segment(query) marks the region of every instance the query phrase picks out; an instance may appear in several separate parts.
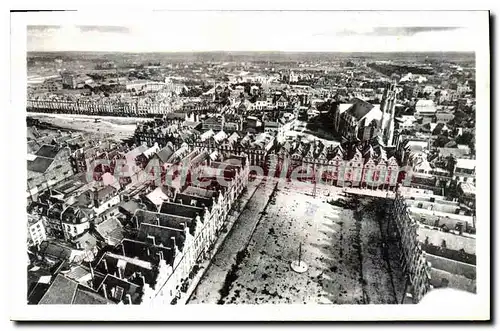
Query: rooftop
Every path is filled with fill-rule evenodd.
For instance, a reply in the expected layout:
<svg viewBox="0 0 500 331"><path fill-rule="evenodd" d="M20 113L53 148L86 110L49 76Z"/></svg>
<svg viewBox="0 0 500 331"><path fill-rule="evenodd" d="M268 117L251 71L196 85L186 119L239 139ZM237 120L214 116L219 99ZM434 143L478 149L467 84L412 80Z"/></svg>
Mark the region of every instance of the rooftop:
<svg viewBox="0 0 500 331"><path fill-rule="evenodd" d="M40 301L39 304L71 304L77 288L77 283L59 274L55 279L45 294Z"/></svg>
<svg viewBox="0 0 500 331"><path fill-rule="evenodd" d="M45 173L50 166L54 161L54 159L45 157L38 156L32 160L28 160L27 163L27 167L28 171L31 171L39 173Z"/></svg>

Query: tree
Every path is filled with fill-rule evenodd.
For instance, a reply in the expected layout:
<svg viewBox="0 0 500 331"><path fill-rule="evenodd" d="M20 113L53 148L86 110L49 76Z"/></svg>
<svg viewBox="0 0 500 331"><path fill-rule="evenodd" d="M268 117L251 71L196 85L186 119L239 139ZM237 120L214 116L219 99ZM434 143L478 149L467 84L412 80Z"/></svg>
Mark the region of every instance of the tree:
<svg viewBox="0 0 500 331"><path fill-rule="evenodd" d="M436 147L441 147L441 148L445 146L449 141L449 139L445 136L443 135L439 135L436 140L433 142L433 146Z"/></svg>
<svg viewBox="0 0 500 331"><path fill-rule="evenodd" d="M458 136L455 141L456 141L457 144L467 145L471 145L470 144L474 138L474 134L470 132L466 131L467 132L463 132L462 135Z"/></svg>

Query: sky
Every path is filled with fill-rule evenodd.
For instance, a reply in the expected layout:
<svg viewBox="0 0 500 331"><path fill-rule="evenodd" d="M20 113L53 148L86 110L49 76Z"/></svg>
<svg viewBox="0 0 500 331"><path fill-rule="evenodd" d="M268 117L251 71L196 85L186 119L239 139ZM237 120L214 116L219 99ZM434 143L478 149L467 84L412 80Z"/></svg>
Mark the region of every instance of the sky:
<svg viewBox="0 0 500 331"><path fill-rule="evenodd" d="M145 19L108 19L106 24L97 24L96 20L73 22L66 20L61 24L45 24L27 25L27 51L111 51L136 52L201 51L326 51L351 52L361 51L382 52L427 51L474 51L474 31L452 21L447 21L443 12L443 20L429 19L415 14L405 20L382 15L336 12L276 12L153 12Z"/></svg>

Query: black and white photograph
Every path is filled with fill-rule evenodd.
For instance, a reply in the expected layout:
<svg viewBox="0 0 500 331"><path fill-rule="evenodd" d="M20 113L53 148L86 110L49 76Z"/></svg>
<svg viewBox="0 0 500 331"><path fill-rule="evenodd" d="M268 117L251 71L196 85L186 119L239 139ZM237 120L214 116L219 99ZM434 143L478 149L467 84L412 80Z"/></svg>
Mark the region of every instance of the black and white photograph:
<svg viewBox="0 0 500 331"><path fill-rule="evenodd" d="M371 320L375 319L486 320L490 318L489 19L488 11L309 11L153 10L142 13L118 11L115 16L83 11L11 13L11 61L12 101L18 126L12 128L22 175L11 177L12 202L20 205L12 240L16 283L11 296L16 306L14 320L88 320Z"/></svg>

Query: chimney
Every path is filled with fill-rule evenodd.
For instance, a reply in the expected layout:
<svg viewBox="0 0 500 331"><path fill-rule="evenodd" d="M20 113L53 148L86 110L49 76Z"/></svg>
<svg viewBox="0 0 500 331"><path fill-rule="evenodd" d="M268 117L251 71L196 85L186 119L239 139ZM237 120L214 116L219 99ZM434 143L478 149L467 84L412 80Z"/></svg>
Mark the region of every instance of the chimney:
<svg viewBox="0 0 500 331"><path fill-rule="evenodd" d="M175 237L171 237L171 238L173 245L174 249L176 246L176 238Z"/></svg>
<svg viewBox="0 0 500 331"><path fill-rule="evenodd" d="M121 267L119 267L117 268L118 272L118 278L123 279L123 271Z"/></svg>
<svg viewBox="0 0 500 331"><path fill-rule="evenodd" d="M160 261L164 259L163 256L163 251L160 250L158 253L158 254Z"/></svg>
<svg viewBox="0 0 500 331"><path fill-rule="evenodd" d="M129 304L132 304L132 299L130 294L128 293L127 292L126 297L127 299Z"/></svg>
<svg viewBox="0 0 500 331"><path fill-rule="evenodd" d="M122 248L122 255L125 256L126 256L125 251L125 249L123 244L123 242L121 246Z"/></svg>
<svg viewBox="0 0 500 331"><path fill-rule="evenodd" d="M103 261L105 270L106 270L107 273L108 271L108 267L106 259L104 257Z"/></svg>
<svg viewBox="0 0 500 331"><path fill-rule="evenodd" d="M156 217L156 225L160 226L160 218L158 217Z"/></svg>
<svg viewBox="0 0 500 331"><path fill-rule="evenodd" d="M107 287L106 284L103 284L102 286L104 294L104 296L107 300L108 298L107 291Z"/></svg>

